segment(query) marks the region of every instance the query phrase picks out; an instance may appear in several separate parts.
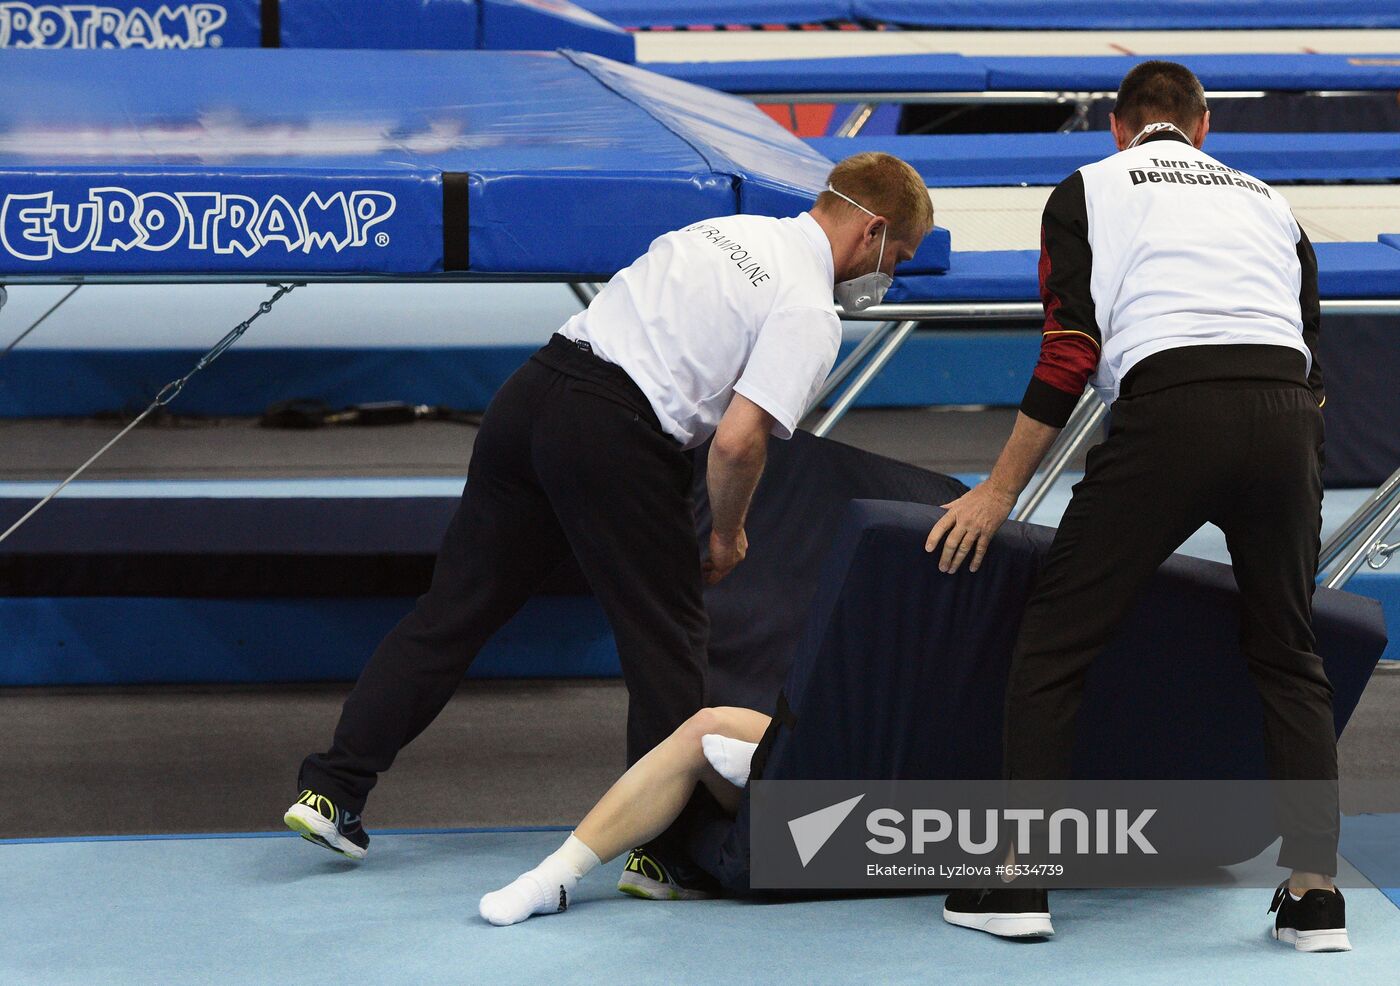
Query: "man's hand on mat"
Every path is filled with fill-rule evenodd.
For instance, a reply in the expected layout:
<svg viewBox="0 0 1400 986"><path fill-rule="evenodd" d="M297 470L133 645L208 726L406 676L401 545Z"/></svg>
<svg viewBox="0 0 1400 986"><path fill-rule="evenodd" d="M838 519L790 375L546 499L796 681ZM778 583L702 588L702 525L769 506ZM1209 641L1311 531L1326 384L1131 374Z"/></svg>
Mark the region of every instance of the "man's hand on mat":
<svg viewBox="0 0 1400 986"><path fill-rule="evenodd" d="M969 571L977 572L993 536L1008 517L1016 502L1016 497L983 482L963 496L943 506L948 512L932 527L924 549L931 554L943 540L943 548L939 563L940 572L955 573L970 555Z"/></svg>
<svg viewBox="0 0 1400 986"><path fill-rule="evenodd" d="M702 565L702 571L706 584L711 585L717 584L735 568L746 556L748 545L746 534L741 528L736 537L725 536L718 532L711 532L709 547L709 553Z"/></svg>

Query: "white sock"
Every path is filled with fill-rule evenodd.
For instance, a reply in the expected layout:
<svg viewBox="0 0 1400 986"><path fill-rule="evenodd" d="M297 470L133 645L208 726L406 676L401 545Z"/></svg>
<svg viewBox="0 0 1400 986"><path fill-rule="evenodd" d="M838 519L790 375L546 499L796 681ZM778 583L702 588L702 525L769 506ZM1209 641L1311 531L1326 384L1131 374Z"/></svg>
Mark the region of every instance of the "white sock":
<svg viewBox="0 0 1400 986"><path fill-rule="evenodd" d="M743 788L748 783L752 760L758 745L716 734L707 734L702 737L702 749L708 761L721 776L737 787Z"/></svg>
<svg viewBox="0 0 1400 986"><path fill-rule="evenodd" d="M600 864L600 860L587 845L571 834L562 846L533 869L523 874L507 886L482 897L479 907L479 915L495 926L506 926L518 923L533 915L562 912L567 908L570 895L582 877Z"/></svg>

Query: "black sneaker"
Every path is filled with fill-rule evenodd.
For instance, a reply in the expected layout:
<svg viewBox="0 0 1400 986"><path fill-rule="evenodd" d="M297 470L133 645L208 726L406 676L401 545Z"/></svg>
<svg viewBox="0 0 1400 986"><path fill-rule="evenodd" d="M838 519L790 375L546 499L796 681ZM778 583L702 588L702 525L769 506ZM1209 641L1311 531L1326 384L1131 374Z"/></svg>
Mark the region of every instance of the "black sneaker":
<svg viewBox="0 0 1400 986"><path fill-rule="evenodd" d="M1345 903L1341 892L1316 889L1305 892L1300 900L1292 898L1286 881L1276 890L1269 913L1278 912L1272 933L1273 939L1293 945L1300 952L1351 951L1345 920Z"/></svg>
<svg viewBox="0 0 1400 986"><path fill-rule="evenodd" d="M360 860L365 857L370 839L362 825L360 816L339 810L329 798L308 789L303 791L299 799L284 815L286 825L307 840L355 860Z"/></svg>
<svg viewBox="0 0 1400 986"><path fill-rule="evenodd" d="M648 900L705 900L718 896L718 887L713 878L688 863L672 860L664 861L651 847L640 847L629 852L616 888L624 894Z"/></svg>
<svg viewBox="0 0 1400 986"><path fill-rule="evenodd" d="M1045 889L1009 888L991 889L959 889L948 892L942 916L948 923L1008 938L1042 938L1054 935L1048 904L1048 893Z"/></svg>

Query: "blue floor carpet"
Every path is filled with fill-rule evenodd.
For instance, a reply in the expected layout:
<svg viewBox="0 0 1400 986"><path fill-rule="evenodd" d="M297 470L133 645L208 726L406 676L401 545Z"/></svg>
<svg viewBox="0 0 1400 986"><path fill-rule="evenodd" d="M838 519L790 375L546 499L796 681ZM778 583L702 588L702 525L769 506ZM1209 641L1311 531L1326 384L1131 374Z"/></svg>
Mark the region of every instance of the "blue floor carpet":
<svg viewBox="0 0 1400 986"><path fill-rule="evenodd" d="M292 837L62 842L0 845L0 982L14 986L160 984L358 983L373 986L404 984L523 983L906 982L910 981L1144 984L1284 982L1394 984L1400 964L1400 911L1376 890L1350 890L1347 909L1355 952L1330 955L1301 955L1267 938L1269 892L1257 889L1062 892L1053 899L1058 938L1042 944L1009 943L942 924L939 896L765 904L731 901L668 904L636 901L613 892L614 863L585 881L571 910L505 929L490 928L475 915L478 896L507 882L560 842L558 831L379 835L368 862L357 867Z"/></svg>

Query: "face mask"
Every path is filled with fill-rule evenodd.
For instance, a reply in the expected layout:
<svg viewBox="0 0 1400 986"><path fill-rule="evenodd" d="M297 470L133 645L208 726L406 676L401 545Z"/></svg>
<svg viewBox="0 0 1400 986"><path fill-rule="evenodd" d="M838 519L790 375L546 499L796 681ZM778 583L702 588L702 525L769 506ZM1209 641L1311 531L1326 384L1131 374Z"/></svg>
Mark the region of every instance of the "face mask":
<svg viewBox="0 0 1400 986"><path fill-rule="evenodd" d="M879 269L883 261L883 255L888 225L883 230L880 251L875 271L855 278L837 283L834 287L834 296L844 310L856 312L864 310L881 302L892 283L893 278ZM877 215L829 185L827 189L872 217Z"/></svg>
<svg viewBox="0 0 1400 986"><path fill-rule="evenodd" d="M1173 131L1191 143L1190 137L1174 125L1168 122L1158 122L1149 124L1142 129L1132 140L1125 149L1130 149L1138 145L1146 136L1167 130Z"/></svg>

